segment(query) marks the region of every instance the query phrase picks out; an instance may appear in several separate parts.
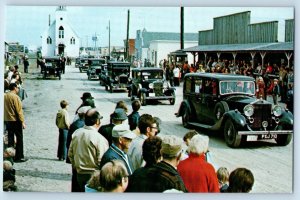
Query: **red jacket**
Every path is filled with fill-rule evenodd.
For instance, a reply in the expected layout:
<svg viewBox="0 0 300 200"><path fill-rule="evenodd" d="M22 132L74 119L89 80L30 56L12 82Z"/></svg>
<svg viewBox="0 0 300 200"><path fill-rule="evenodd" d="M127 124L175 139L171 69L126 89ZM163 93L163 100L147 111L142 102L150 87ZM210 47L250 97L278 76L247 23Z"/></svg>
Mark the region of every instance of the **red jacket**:
<svg viewBox="0 0 300 200"><path fill-rule="evenodd" d="M199 155L192 153L190 153L188 158L180 162L177 168L177 170L182 178L184 183L186 187L189 192L219 192L218 180L213 166L205 161L205 157L204 154Z"/></svg>

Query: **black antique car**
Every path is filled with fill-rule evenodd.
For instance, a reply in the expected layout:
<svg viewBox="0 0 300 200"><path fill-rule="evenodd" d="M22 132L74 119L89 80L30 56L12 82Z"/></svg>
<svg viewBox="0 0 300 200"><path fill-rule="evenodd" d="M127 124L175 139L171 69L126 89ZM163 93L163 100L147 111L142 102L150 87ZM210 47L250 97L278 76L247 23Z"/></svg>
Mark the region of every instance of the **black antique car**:
<svg viewBox="0 0 300 200"><path fill-rule="evenodd" d="M88 66L87 75L89 80L94 79L98 79L99 77L100 72L101 74L101 65L106 63L105 59L97 58L89 58L88 61Z"/></svg>
<svg viewBox="0 0 300 200"><path fill-rule="evenodd" d="M82 72L86 72L88 69L88 59L90 58L84 57L80 59L79 71Z"/></svg>
<svg viewBox="0 0 300 200"><path fill-rule="evenodd" d="M50 57L44 57L43 62L44 62L43 67L42 74L43 72L43 78L45 79L50 76L58 77L60 81L61 79L61 70L62 72L60 57L58 56L54 56Z"/></svg>
<svg viewBox="0 0 300 200"><path fill-rule="evenodd" d="M81 57L80 59L80 57L76 57L75 62L75 67L78 68L79 68L80 64Z"/></svg>
<svg viewBox="0 0 300 200"><path fill-rule="evenodd" d="M164 79L163 74L163 69L155 67L146 67L144 68L138 68L132 69L132 82L131 86L128 91L128 95L132 100L136 97L140 99L142 105L144 106L147 104L147 100L169 100L171 105L175 104L176 95L175 97L175 88L171 87L170 88L169 82Z"/></svg>
<svg viewBox="0 0 300 200"><path fill-rule="evenodd" d="M183 100L177 113L175 113L177 117L182 117L182 122L185 127L192 125L214 131L223 131L225 141L228 146L233 147L239 147L243 142L250 141L259 141L261 140L276 141L277 145L282 146L288 145L292 139L293 129L293 114L287 109L283 108L279 105L275 105L265 100L255 98L255 80L251 77L239 75L216 74L206 73L190 73L185 75L183 89Z"/></svg>
<svg viewBox="0 0 300 200"><path fill-rule="evenodd" d="M113 90L127 90L131 80L129 76L130 76L130 63L128 62L112 61L108 61L107 64L107 73L102 79L104 85L106 90L109 90L112 94Z"/></svg>

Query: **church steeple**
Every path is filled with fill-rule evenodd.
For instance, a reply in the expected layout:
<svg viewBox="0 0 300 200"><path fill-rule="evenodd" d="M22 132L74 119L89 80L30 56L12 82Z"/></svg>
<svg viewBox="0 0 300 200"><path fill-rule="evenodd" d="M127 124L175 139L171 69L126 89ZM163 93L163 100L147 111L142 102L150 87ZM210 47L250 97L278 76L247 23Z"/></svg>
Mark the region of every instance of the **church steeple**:
<svg viewBox="0 0 300 200"><path fill-rule="evenodd" d="M56 10L57 11L66 11L66 6L58 6Z"/></svg>

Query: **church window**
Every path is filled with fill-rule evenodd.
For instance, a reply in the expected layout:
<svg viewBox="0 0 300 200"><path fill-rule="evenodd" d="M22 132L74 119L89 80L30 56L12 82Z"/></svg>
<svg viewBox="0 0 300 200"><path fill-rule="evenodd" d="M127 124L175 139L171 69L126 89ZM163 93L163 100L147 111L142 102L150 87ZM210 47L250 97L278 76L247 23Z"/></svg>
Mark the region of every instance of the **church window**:
<svg viewBox="0 0 300 200"><path fill-rule="evenodd" d="M52 40L50 36L48 36L47 40L47 44L52 44Z"/></svg>
<svg viewBox="0 0 300 200"><path fill-rule="evenodd" d="M59 28L59 38L64 38L64 29L61 25Z"/></svg>
<svg viewBox="0 0 300 200"><path fill-rule="evenodd" d="M73 36L70 40L70 44L75 44L75 38Z"/></svg>

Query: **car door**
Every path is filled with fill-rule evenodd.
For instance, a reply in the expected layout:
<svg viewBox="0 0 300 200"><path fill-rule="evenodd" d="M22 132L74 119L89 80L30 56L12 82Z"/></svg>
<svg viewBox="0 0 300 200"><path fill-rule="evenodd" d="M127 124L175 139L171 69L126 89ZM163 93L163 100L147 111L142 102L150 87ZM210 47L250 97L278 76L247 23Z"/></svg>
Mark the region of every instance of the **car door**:
<svg viewBox="0 0 300 200"><path fill-rule="evenodd" d="M203 115L203 109L202 99L203 81L202 77L196 76L194 76L192 82L193 88L192 86L191 91L189 97L191 103L193 108L196 115L196 120L201 123L205 123L206 120L205 119Z"/></svg>
<svg viewBox="0 0 300 200"><path fill-rule="evenodd" d="M203 82L202 90L199 92L203 93L201 94L202 98L201 97L201 102L199 102L201 105L202 111L201 109L203 119L205 119L206 124L213 125L215 121L214 110L216 102L217 104L216 88L213 87L216 87L216 80L214 80L210 78L204 78L202 82Z"/></svg>

